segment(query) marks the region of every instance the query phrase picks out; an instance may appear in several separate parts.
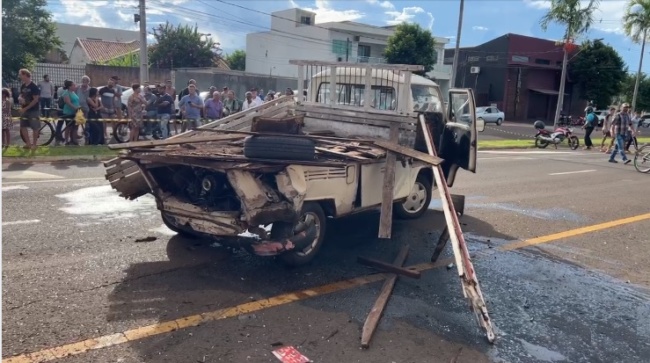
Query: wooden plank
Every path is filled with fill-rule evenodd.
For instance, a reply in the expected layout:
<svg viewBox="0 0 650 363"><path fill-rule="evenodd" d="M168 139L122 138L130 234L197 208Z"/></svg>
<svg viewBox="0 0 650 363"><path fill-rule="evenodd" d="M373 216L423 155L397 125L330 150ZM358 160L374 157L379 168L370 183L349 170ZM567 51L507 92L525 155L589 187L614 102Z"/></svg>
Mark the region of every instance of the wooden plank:
<svg viewBox="0 0 650 363"><path fill-rule="evenodd" d="M203 137L181 138L176 139L154 140L131 142L119 144L108 145L109 149L115 150L135 148L139 148L163 146L197 143L240 139L244 137L240 135L213 135L211 136Z"/></svg>
<svg viewBox="0 0 650 363"><path fill-rule="evenodd" d="M104 167L110 167L108 166L118 165L122 160L121 158L117 157L112 159L111 159L105 162L104 163Z"/></svg>
<svg viewBox="0 0 650 363"><path fill-rule="evenodd" d="M122 170L109 176L106 178L109 182L113 183L118 180L139 171L140 170L138 165L134 163L131 167Z"/></svg>
<svg viewBox="0 0 650 363"><path fill-rule="evenodd" d="M388 111L372 109L368 112L364 112L363 108L352 106L346 109L330 107L324 104L317 104L311 103L296 105L295 108L296 112L303 112L307 113L311 112L336 116L336 117L331 120L336 120L340 117L357 118L379 120L390 122L416 124L417 120L413 117L401 115Z"/></svg>
<svg viewBox="0 0 650 363"><path fill-rule="evenodd" d="M392 264L366 257L358 256L357 258L357 262L364 265L380 269L385 271L412 278L419 279L421 278L421 272L393 265Z"/></svg>
<svg viewBox="0 0 650 363"><path fill-rule="evenodd" d="M431 165L436 166L440 165L444 161L441 158L424 153L418 151L413 149L383 140L375 140L374 144L379 147L386 150L395 152L396 153L419 160Z"/></svg>
<svg viewBox="0 0 650 363"><path fill-rule="evenodd" d="M385 281L382 287L381 291L366 320L363 327L361 341L362 348L369 349L369 343L376 328L396 282L397 278L397 274L390 274ZM403 245L393 263L394 266L403 266L408 255L409 249L409 245Z"/></svg>
<svg viewBox="0 0 650 363"><path fill-rule="evenodd" d="M337 156L339 157L352 159L362 161L366 161L370 159L367 159L369 158L352 155L352 154L325 148L321 147L315 147L316 150L322 153Z"/></svg>
<svg viewBox="0 0 650 363"><path fill-rule="evenodd" d="M378 237L381 238L391 238L392 224L393 201L395 178L395 165L397 160L395 152L387 152L386 163L382 194L382 201L380 217L380 221ZM396 124L392 124L390 132L390 138L391 142L397 144L399 134L399 130Z"/></svg>
<svg viewBox="0 0 650 363"><path fill-rule="evenodd" d="M289 64L300 66L335 66L341 68L361 68L383 70L412 71L423 71L424 67L421 65L393 64L378 64L360 63L338 62L332 62L313 60L289 60Z"/></svg>

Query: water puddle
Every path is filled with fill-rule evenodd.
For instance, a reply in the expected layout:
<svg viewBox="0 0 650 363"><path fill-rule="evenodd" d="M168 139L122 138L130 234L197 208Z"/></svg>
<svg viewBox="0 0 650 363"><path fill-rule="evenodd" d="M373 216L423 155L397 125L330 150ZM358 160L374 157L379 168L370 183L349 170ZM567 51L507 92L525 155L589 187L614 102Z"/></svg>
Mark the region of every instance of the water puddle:
<svg viewBox="0 0 650 363"><path fill-rule="evenodd" d="M65 206L59 209L63 212L74 215L88 216L95 219L109 220L133 218L139 216L156 214L157 212L154 196L147 195L132 201L127 200L119 196L108 184L104 186L92 187L83 188L57 196L65 201Z"/></svg>
<svg viewBox="0 0 650 363"><path fill-rule="evenodd" d="M551 362L564 361L568 359L565 356L557 352L547 349L547 348L530 343L522 339L519 339L526 352L532 356L536 359L546 362Z"/></svg>

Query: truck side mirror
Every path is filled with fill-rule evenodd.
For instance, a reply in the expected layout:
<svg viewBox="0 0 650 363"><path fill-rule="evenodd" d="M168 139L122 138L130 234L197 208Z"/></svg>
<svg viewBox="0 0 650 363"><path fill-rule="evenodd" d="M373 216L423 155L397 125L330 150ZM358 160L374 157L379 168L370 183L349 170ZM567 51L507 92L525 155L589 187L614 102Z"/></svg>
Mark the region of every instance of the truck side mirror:
<svg viewBox="0 0 650 363"><path fill-rule="evenodd" d="M485 129L485 123L484 119L480 118L477 118L476 121L476 131L481 132L483 132Z"/></svg>

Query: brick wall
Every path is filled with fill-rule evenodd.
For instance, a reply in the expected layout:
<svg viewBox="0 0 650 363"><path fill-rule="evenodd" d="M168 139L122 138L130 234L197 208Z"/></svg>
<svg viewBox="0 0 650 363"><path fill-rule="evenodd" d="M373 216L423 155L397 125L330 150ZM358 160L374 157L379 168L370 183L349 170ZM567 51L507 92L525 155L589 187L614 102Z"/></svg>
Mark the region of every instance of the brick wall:
<svg viewBox="0 0 650 363"><path fill-rule="evenodd" d="M100 85L105 83L112 76L117 76L121 79L120 84L124 86L129 86L134 83L140 83L139 73L140 73L139 67L124 67L112 66L94 65L88 64L86 67L86 73L91 79L93 85ZM166 80L171 78L171 71L167 69L149 68L149 83L151 84L164 82Z"/></svg>

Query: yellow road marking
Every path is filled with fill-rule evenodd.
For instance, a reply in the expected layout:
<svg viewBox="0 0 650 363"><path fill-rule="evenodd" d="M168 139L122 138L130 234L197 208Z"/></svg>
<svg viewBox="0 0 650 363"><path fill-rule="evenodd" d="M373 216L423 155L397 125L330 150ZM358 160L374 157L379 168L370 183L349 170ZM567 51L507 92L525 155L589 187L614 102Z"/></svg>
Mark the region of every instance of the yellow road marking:
<svg viewBox="0 0 650 363"><path fill-rule="evenodd" d="M290 293L283 294L272 297L227 308L136 328L122 332L90 339L43 350L37 352L29 353L3 359L1 363L40 363L77 355L90 351L117 345L199 325L208 322L226 319L267 309L314 297L341 291L365 285L385 279L386 274L375 274L350 279ZM503 251L509 251L540 244L546 243L627 224L650 219L650 213L584 227L503 245L499 249ZM454 261L451 257L434 263L422 263L408 268L418 271L424 271L442 267Z"/></svg>
<svg viewBox="0 0 650 363"><path fill-rule="evenodd" d="M644 214L612 221L602 223L548 235L511 243L501 246L499 250L508 251L522 248L524 247L536 245L567 238L611 228L650 219L650 213Z"/></svg>

